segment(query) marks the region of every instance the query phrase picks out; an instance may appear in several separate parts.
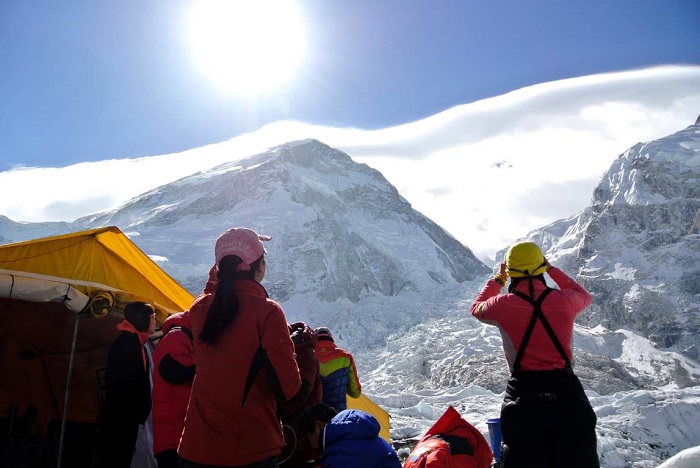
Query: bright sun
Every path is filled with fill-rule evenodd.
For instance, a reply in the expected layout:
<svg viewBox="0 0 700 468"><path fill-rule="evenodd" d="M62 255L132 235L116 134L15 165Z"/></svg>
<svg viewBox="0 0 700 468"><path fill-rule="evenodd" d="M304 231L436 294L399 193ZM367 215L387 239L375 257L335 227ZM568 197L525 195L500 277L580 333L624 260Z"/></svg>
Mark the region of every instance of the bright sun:
<svg viewBox="0 0 700 468"><path fill-rule="evenodd" d="M237 94L250 96L268 93L278 88L290 79L297 71L305 49L304 27L298 8L291 0L198 0L193 4L189 20L190 43L196 60L206 75L224 89Z"/></svg>

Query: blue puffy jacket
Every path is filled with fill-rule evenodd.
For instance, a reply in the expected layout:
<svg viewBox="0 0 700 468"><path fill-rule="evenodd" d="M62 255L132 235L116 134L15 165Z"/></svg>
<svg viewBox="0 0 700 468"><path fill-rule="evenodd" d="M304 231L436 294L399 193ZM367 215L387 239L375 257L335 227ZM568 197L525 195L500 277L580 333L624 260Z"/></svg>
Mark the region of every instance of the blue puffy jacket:
<svg viewBox="0 0 700 468"><path fill-rule="evenodd" d="M383 439L379 436L380 426L378 421L370 414L357 410L345 410L338 413L325 427L322 440L323 446L323 452L322 467L327 468L401 468L401 464L393 448Z"/></svg>

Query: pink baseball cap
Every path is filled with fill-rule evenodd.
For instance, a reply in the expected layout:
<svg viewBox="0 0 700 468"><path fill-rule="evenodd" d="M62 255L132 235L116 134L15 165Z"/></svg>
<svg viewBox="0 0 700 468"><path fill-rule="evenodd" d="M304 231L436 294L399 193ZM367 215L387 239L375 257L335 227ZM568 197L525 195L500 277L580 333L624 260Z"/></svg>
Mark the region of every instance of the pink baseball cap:
<svg viewBox="0 0 700 468"><path fill-rule="evenodd" d="M242 259L242 263L236 268L240 271L250 270L250 264L267 252L261 241L267 241L271 240L271 236L261 235L250 229L240 228L231 228L220 235L215 244L215 256L217 266L223 257L230 255L235 255Z"/></svg>

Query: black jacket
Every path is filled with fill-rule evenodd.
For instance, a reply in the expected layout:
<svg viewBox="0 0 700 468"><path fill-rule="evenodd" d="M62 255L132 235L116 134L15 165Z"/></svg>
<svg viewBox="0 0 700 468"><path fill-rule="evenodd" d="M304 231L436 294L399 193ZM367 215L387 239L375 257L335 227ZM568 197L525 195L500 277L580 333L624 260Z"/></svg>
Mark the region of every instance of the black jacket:
<svg viewBox="0 0 700 468"><path fill-rule="evenodd" d="M117 425L128 424L143 424L147 419L151 410L151 389L149 377L148 359L144 367L144 355L145 351L136 334L122 331L111 345L106 366L105 381L107 388L107 392L100 416L100 425L111 424Z"/></svg>

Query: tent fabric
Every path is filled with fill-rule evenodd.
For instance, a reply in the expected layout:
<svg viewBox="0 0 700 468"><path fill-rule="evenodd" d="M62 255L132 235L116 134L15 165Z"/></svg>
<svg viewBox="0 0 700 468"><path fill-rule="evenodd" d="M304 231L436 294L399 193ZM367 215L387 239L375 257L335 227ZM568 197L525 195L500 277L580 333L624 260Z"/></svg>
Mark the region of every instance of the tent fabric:
<svg viewBox="0 0 700 468"><path fill-rule="evenodd" d="M123 307L129 302L138 300L154 304L159 323L173 313L187 310L194 297L166 273L116 227L107 227L0 246L0 387L0 408L5 409L14 404L19 417L32 407L36 408L39 431L45 433L51 422L62 419L67 385L70 380L67 420L77 423L95 423L103 397L103 373L110 344L117 336L116 326L123 318ZM104 298L105 294L115 297L115 305L107 316L95 318L88 313L93 298ZM76 321L77 327L72 375L68 373Z"/></svg>
<svg viewBox="0 0 700 468"><path fill-rule="evenodd" d="M63 302L67 309L73 312L77 313L81 312L90 301L90 297L82 293L71 286L61 282L36 279L29 277L20 277L13 275L0 273L0 297L39 302L54 301L59 302Z"/></svg>
<svg viewBox="0 0 700 468"><path fill-rule="evenodd" d="M104 368L110 343L117 337L116 324L120 321L113 317L96 320L84 315L78 316L55 301L40 303L21 301L8 302L0 300L0 373L2 381L0 388L0 408L6 409L12 404L17 405L17 413L21 416L32 406L36 408L40 433L44 433L50 421L61 419L63 415L65 390L67 383L73 327L76 320L80 320L76 345L68 409L68 420L81 423L95 423L101 402L100 369Z"/></svg>
<svg viewBox="0 0 700 468"><path fill-rule="evenodd" d="M390 442L390 417L388 413L364 394L361 394L359 398L347 397L347 409L357 409L373 415L378 421L380 425L380 436L388 442Z"/></svg>
<svg viewBox="0 0 700 468"><path fill-rule="evenodd" d="M115 226L113 226L0 246L0 274L12 276L32 278L70 284L75 289L91 297L98 291L111 291L123 303L139 299L148 302L156 306L158 322L162 323L168 315L188 309L194 297L166 273Z"/></svg>

